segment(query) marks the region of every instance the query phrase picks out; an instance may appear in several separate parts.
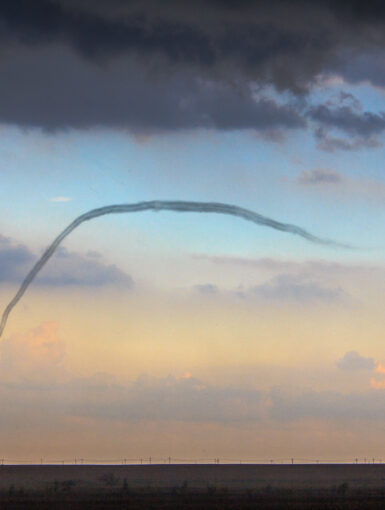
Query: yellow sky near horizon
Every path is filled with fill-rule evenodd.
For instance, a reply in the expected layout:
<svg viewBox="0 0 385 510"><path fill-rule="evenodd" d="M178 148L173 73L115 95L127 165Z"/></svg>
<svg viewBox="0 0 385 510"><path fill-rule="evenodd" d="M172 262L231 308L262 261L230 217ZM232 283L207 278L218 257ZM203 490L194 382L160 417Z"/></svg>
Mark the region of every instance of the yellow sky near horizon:
<svg viewBox="0 0 385 510"><path fill-rule="evenodd" d="M347 351L356 350L363 356L372 356L379 362L382 345L382 325L375 310L347 305L321 304L308 305L287 303L266 305L257 302L218 296L198 296L192 293L143 293L118 291L110 289L61 289L48 288L34 290L19 303L9 321L3 337L10 337L14 332L22 333L46 321L55 320L59 326L59 335L66 343L66 365L70 371L80 376L104 371L125 379L133 379L142 373L160 375L202 371L209 375L210 369L218 371L222 367L260 365L278 366L305 370L307 366L317 367L331 365Z"/></svg>
<svg viewBox="0 0 385 510"><path fill-rule="evenodd" d="M14 311L2 340L0 363L0 390L7 405L0 439L6 446L3 456L23 458L72 456L100 458L127 456L169 456L193 458L214 456L247 458L286 457L344 458L349 455L375 456L382 433L377 420L372 418L381 400L383 375L379 369L351 371L338 368L335 363L351 350L382 364L382 323L375 291L365 290L370 299L359 307L352 303L267 303L225 295L202 295L193 291L126 291L109 288L92 289L37 287L30 290ZM363 423L368 417L372 436L368 437ZM10 296L5 288L1 294L0 305ZM341 395L347 395L347 403L341 402ZM365 402L371 390L369 408Z"/></svg>

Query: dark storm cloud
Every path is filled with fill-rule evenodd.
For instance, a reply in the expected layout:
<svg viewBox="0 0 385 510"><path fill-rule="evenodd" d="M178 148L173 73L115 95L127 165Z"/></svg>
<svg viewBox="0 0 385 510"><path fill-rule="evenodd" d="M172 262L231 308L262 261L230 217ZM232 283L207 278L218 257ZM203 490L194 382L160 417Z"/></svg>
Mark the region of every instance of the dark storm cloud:
<svg viewBox="0 0 385 510"><path fill-rule="evenodd" d="M355 84L364 82L368 82L376 86L383 88L385 87L385 62L383 48L378 48L378 50L371 53L360 54L352 58L347 58L344 62L341 72L345 79L351 83Z"/></svg>
<svg viewBox="0 0 385 510"><path fill-rule="evenodd" d="M372 31L381 26L385 15L385 8L376 1L362 2L338 2L324 1L312 2L310 6L302 0L265 0L234 2L216 0L191 2L173 0L166 2L150 0L113 1L25 0L2 0L0 7L0 15L3 22L2 33L4 39L37 44L53 42L65 42L89 57L113 55L126 51L134 51L140 54L160 52L171 59L213 65L223 58L235 57L251 67L272 58L290 56L303 57L309 65L310 57L330 51L336 43L350 35L368 31L367 24ZM303 24L312 21L314 25Z"/></svg>
<svg viewBox="0 0 385 510"><path fill-rule="evenodd" d="M209 49L209 42L206 35L200 30L180 20L176 22L162 18L151 20L150 26L146 6L135 2L127 2L126 16L113 18L105 15L108 11L113 12L110 1L105 0L102 10L93 9L93 2L84 2L79 6L71 2L59 2L52 0L3 0L0 5L0 19L2 19L2 38L26 44L45 44L54 42L67 43L87 57L96 58L115 55L125 51L133 50L139 53L160 51L173 60L179 59L209 63L213 58Z"/></svg>
<svg viewBox="0 0 385 510"><path fill-rule="evenodd" d="M273 100L261 95L254 101L251 88L245 85L234 87L227 83L199 78L192 73L176 73L166 76L160 71L149 72L131 59L116 60L103 66L97 66L76 56L64 48L55 47L43 50L26 50L2 57L0 64L0 121L33 127L42 127L53 130L66 127L85 128L99 126L126 128L134 132L154 132L195 128L238 129L255 129L263 131L279 128L300 128L306 123L292 106L279 104ZM28 77L28 85L22 80L22 76Z"/></svg>
<svg viewBox="0 0 385 510"><path fill-rule="evenodd" d="M329 152L333 152L339 150L357 150L365 148L375 148L381 146L382 142L379 138L381 134L385 131L385 112L381 111L377 113L363 110L362 106L356 97L352 94L342 91L337 95L332 97L324 104L315 105L309 108L306 115L314 124L314 134L320 149Z"/></svg>
<svg viewBox="0 0 385 510"><path fill-rule="evenodd" d="M357 112L348 106L343 106L336 108L330 108L325 105L319 105L311 108L308 114L314 120L327 127L338 129L348 134L369 138L370 136L382 133L385 129L385 112L377 114L369 112Z"/></svg>
<svg viewBox="0 0 385 510"><path fill-rule="evenodd" d="M194 2L170 0L166 2L151 0L3 0L0 4L0 122L54 129L70 127L83 128L98 126L125 128L137 132L201 128L228 129L253 129L268 132L305 126L305 122L293 106L280 104L260 94L254 97L250 85L261 87L272 84L278 90L289 90L295 93L304 93L321 73L344 73L353 80L363 79L362 69L355 78L355 64L363 53L371 55L376 51L383 52L385 7L379 2L305 2L301 0L264 0L232 2L215 0ZM370 130L376 119L363 122L354 118L356 129ZM314 111L313 115L324 122L325 112Z"/></svg>
<svg viewBox="0 0 385 510"><path fill-rule="evenodd" d="M367 148L372 149L377 148L382 146L382 142L375 136L349 136L351 137L338 136L331 134L329 130L320 127L315 130L314 135L317 142L317 147L321 150L332 153L338 151L353 151Z"/></svg>

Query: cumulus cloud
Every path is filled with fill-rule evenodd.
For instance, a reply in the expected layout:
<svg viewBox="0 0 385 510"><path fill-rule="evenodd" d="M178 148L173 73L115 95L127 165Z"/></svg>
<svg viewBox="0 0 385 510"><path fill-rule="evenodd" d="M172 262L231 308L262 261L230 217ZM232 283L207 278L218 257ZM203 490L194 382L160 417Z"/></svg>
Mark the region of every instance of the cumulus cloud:
<svg viewBox="0 0 385 510"><path fill-rule="evenodd" d="M74 252L70 252L61 247L36 280L36 284L57 286L74 285L99 286L111 284L127 286L129 287L133 285L133 281L131 277L116 266L112 264L107 264L102 261L99 256L92 252L85 255ZM34 254L24 245L18 244L9 238L0 236L0 282L20 282L25 276L30 269L36 258Z"/></svg>
<svg viewBox="0 0 385 510"><path fill-rule="evenodd" d="M375 360L371 357L365 357L361 356L358 352L354 351L348 351L343 357L336 361L336 366L341 369L349 371L366 370L373 370L375 366Z"/></svg>

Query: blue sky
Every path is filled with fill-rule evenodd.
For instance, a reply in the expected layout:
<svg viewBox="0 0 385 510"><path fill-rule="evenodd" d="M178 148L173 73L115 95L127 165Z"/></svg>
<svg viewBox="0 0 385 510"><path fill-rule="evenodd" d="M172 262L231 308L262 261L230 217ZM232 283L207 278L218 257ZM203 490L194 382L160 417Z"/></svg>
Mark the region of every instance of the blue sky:
<svg viewBox="0 0 385 510"><path fill-rule="evenodd" d="M283 142L262 141L251 131L220 133L209 131L187 132L176 135L153 136L141 141L126 134L112 131L48 133L34 130L21 131L17 128L3 126L2 173L2 217L6 219L4 234L23 240L33 241L40 249L67 223L86 210L106 204L155 199L213 200L238 204L279 220L298 224L318 235L332 238L372 249L342 255L351 258L377 259L382 256L382 223L385 186L382 169L383 149L337 154L317 150L312 136L303 132L292 134ZM303 241L263 229L254 230L236 219L222 218L196 218L191 215L180 217L165 213L167 219L155 220L151 214L103 220L118 233L121 228L142 231L146 226L152 229L154 251L177 245L185 250L229 252L275 256L277 240L281 249L288 256L341 257L340 253L320 247L307 245ZM300 186L297 181L301 171L311 172L316 169L332 170L355 184L350 187L326 185ZM101 230L101 225L83 226L84 235ZM68 202L52 202L57 197L69 198ZM170 233L175 227L178 233L177 239ZM360 182L369 183L366 191ZM228 234L229 228L232 233L230 241ZM129 251L122 243L122 249Z"/></svg>

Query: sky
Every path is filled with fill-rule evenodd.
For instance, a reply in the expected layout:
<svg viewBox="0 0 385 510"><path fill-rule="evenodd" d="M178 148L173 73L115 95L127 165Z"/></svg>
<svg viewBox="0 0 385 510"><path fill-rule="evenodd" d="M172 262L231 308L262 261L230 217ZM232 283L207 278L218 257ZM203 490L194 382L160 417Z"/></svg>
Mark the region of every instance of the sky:
<svg viewBox="0 0 385 510"><path fill-rule="evenodd" d="M144 458L227 459L327 459L385 458L383 446L385 371L383 300L385 285L385 186L384 163L385 121L385 4L376 0L358 1L242 0L234 4L226 0L140 0L1 0L0 13L0 309L4 309L43 250L77 216L97 206L153 200L215 201L237 205L284 223L296 224L318 237L332 239L352 248L327 246L228 216L161 211L106 216L83 224L65 240L11 313L0 343L0 456L12 460Z"/></svg>

